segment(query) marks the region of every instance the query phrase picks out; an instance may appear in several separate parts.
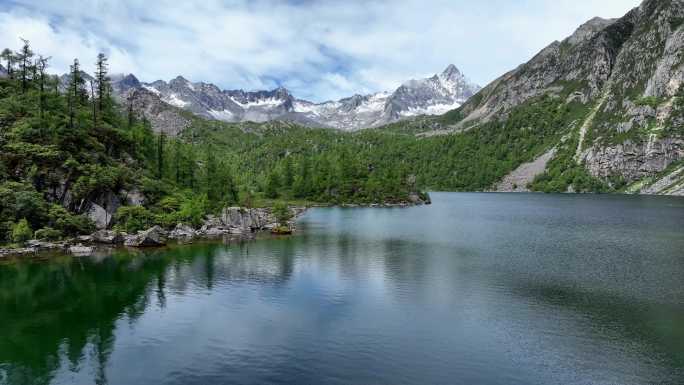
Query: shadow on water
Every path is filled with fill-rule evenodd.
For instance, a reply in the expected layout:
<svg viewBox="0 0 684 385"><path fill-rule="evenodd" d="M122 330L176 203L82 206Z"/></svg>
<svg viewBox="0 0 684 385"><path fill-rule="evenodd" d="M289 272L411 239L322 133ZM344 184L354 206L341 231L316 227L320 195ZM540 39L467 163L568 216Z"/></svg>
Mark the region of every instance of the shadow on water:
<svg viewBox="0 0 684 385"><path fill-rule="evenodd" d="M684 307L680 306L657 304L629 301L619 297L603 293L591 292L582 289L549 284L512 283L513 292L525 298L530 298L537 302L541 302L559 309L569 310L577 314L582 314L586 316L592 329L602 334L607 330L619 333L622 340L631 341L637 346L648 349L663 361L663 367L670 368L672 378L682 378L684 371Z"/></svg>

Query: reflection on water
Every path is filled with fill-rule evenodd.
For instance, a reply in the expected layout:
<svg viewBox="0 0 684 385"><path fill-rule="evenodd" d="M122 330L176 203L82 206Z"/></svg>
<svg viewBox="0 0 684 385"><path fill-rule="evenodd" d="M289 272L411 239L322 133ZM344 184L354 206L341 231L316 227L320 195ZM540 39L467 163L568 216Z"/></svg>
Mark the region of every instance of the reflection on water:
<svg viewBox="0 0 684 385"><path fill-rule="evenodd" d="M301 233L293 237L238 244L196 244L142 252L117 251L101 258L83 259L63 257L40 262L16 262L0 264L0 384L61 384L354 383L613 384L684 383L684 200L672 198L475 194L434 194L434 206L403 209L315 209L300 220Z"/></svg>

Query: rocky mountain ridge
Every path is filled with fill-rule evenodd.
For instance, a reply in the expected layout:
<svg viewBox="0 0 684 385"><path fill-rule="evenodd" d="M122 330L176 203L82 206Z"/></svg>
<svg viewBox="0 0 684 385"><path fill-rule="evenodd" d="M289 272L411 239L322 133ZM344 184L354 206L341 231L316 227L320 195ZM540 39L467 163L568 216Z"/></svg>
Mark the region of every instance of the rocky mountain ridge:
<svg viewBox="0 0 684 385"><path fill-rule="evenodd" d="M443 72L430 78L408 81L392 92L383 92L367 95L356 95L336 101L316 103L294 97L288 90L282 87L269 91L222 90L211 83L193 82L179 76L167 82L159 80L151 83L142 83L132 74L113 77L113 90L122 100L131 98L136 105L141 106L143 100L146 107L142 109L155 126L172 133L178 132L179 125L164 126L170 119L154 115L154 111L171 111L160 103L187 111L204 118L231 122L284 120L311 127L333 128L343 130L354 130L375 127L416 115L438 115L458 107L479 90L479 86L472 83L453 65L449 65Z"/></svg>
<svg viewBox="0 0 684 385"><path fill-rule="evenodd" d="M544 97L555 99L559 107L574 111L575 119L557 123L556 132L563 135L561 141L550 146L558 149L543 170L547 179L566 185L570 192L574 189L566 171L578 167L614 188L624 188L628 191L655 193L649 186L664 178L672 181L662 191L684 195L684 179L681 174L684 155L684 0L647 0L621 18L610 20L595 18L580 26L575 33L562 41L554 41L530 60L492 82L455 112L456 118L444 132L458 132L491 123L505 124L510 116L524 111ZM548 154L548 148L536 155Z"/></svg>

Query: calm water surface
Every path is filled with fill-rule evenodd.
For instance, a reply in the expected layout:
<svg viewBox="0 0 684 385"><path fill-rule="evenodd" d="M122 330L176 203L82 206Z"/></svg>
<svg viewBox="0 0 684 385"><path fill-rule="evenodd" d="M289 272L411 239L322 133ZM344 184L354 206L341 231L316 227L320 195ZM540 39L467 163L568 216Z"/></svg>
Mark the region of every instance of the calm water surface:
<svg viewBox="0 0 684 385"><path fill-rule="evenodd" d="M41 261L0 263L0 384L611 384L684 384L684 199L661 197L469 194L433 194L433 206L402 209L313 209L300 220L301 233L290 238L261 240L242 244L200 244L134 253L123 251L88 259L64 257Z"/></svg>

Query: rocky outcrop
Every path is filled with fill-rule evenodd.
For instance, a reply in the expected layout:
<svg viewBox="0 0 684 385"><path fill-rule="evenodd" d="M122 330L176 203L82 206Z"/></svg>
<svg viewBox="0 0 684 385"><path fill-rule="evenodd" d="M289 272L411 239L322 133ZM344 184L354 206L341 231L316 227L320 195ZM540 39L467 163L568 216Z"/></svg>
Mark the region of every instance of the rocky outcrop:
<svg viewBox="0 0 684 385"><path fill-rule="evenodd" d="M459 132L489 121L505 122L513 112L525 112L530 105L543 96L562 101L578 112L574 119L556 123L556 133L565 138L579 138L574 154L575 163L585 166L590 174L607 182L621 177L628 182L654 177L682 157L682 142L684 135L684 0L646 0L619 19L609 20L594 18L578 28L575 33L562 41L554 41L529 61L500 77L466 102L454 115L459 117L446 132ZM513 172L497 186L500 191L522 190L529 167L535 168L533 162ZM557 145L559 159L569 159L566 149L572 141L561 140ZM567 169L575 166L568 161Z"/></svg>
<svg viewBox="0 0 684 385"><path fill-rule="evenodd" d="M634 192L638 192L647 195L661 195L663 194L677 196L684 196L684 165L674 168L673 172L666 173L662 178L657 178L649 183L637 184Z"/></svg>
<svg viewBox="0 0 684 385"><path fill-rule="evenodd" d="M663 138L665 139L654 139L647 142L633 143L629 141L617 145L602 147L593 147L587 150L583 157L588 170L594 176L602 178L618 175L622 177L629 183L651 176L663 171L671 164L680 159L684 159L684 139Z"/></svg>
<svg viewBox="0 0 684 385"><path fill-rule="evenodd" d="M125 234L120 233L120 232L104 230L100 230L93 233L90 237L90 241L94 243L112 245L123 244L125 240Z"/></svg>
<svg viewBox="0 0 684 385"><path fill-rule="evenodd" d="M159 226L155 226L147 230L141 231L133 235L129 235L125 237L124 245L132 247L153 247L164 246L166 243L166 232Z"/></svg>
<svg viewBox="0 0 684 385"><path fill-rule="evenodd" d="M174 239L191 239L195 237L197 233L193 228L188 225L183 224L179 222L174 229L169 233L169 238Z"/></svg>
<svg viewBox="0 0 684 385"><path fill-rule="evenodd" d="M89 203L86 210L86 214L93 222L98 230L108 228L112 222L114 215L119 207L121 207L121 200L115 191L108 191Z"/></svg>

